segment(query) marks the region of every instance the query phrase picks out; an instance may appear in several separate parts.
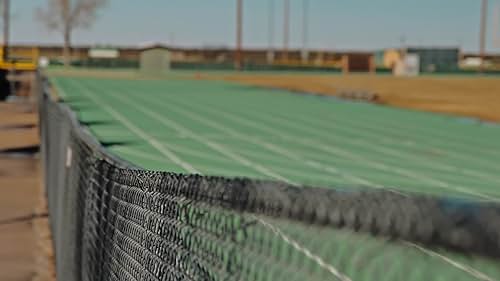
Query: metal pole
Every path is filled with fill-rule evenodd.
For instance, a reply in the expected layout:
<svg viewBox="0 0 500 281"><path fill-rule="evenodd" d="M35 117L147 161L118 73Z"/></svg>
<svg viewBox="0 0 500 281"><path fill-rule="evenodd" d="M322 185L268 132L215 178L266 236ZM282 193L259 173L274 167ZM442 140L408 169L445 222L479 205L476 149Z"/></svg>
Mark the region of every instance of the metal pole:
<svg viewBox="0 0 500 281"><path fill-rule="evenodd" d="M235 66L237 70L241 70L242 68L242 62L243 58L242 49L242 33L243 17L243 13L242 8L243 10L243 0L237 0L237 33L236 37L237 37L236 47L235 62Z"/></svg>
<svg viewBox="0 0 500 281"><path fill-rule="evenodd" d="M288 62L288 54L289 36L289 30L290 30L289 26L290 6L290 1L288 0L284 0L284 27L283 46L283 59Z"/></svg>
<svg viewBox="0 0 500 281"><path fill-rule="evenodd" d="M274 0L269 0L269 4L268 27L268 51L267 58L268 64L272 64L274 60L274 38L275 34L274 33L275 29L274 24L275 21L274 16L275 11L274 6Z"/></svg>
<svg viewBox="0 0 500 281"><path fill-rule="evenodd" d="M307 47L308 39L308 16L309 4L309 0L303 0L303 9L302 30L302 61L307 63L308 59L308 51Z"/></svg>
<svg viewBox="0 0 500 281"><path fill-rule="evenodd" d="M3 38L3 59L4 61L8 60L8 56L9 46L8 48L9 42L9 26L10 20L9 15L10 17L9 8L10 1L8 0L4 0L3 3L3 17L4 21Z"/></svg>
<svg viewBox="0 0 500 281"><path fill-rule="evenodd" d="M480 54L481 62L479 71L482 72L484 71L484 63L486 48L486 26L487 16L488 4L488 0L482 0L481 11L480 35Z"/></svg>
<svg viewBox="0 0 500 281"><path fill-rule="evenodd" d="M497 4L494 11L495 11L494 15L493 16L493 39L494 45L496 48L500 48L500 3L497 3Z"/></svg>

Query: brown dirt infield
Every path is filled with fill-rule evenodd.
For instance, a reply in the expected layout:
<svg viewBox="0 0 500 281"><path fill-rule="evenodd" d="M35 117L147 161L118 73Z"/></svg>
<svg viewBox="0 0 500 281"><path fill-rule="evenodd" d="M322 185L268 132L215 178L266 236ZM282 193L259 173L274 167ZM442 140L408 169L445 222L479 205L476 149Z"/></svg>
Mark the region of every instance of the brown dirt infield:
<svg viewBox="0 0 500 281"><path fill-rule="evenodd" d="M321 74L317 75L305 74L254 74L250 73L232 74L201 74L194 76L199 79L221 79L251 85L276 88L281 88L296 91L327 95L337 95L341 89L369 91L375 92L378 98L376 102L386 105L405 108L479 118L488 121L500 122L500 77L444 76L398 77L389 76L356 74L348 75L329 75Z"/></svg>

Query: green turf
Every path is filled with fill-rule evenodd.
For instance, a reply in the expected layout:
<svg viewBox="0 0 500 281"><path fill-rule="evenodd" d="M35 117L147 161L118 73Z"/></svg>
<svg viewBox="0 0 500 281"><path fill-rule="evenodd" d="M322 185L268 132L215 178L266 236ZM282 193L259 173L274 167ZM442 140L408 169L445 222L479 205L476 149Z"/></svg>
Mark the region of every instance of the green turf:
<svg viewBox="0 0 500 281"><path fill-rule="evenodd" d="M245 176L286 180L295 183L325 186L351 185L363 185L394 188L403 191L475 198L485 200L500 200L500 127L485 125L466 119L342 101L331 98L291 94L284 91L268 90L222 82L177 80L171 81L142 81L58 78L53 80L60 89L65 99L78 113L80 120L90 122L92 131L102 142L119 143L109 149L124 158L145 168L230 176ZM157 141L174 156L160 151L150 144ZM127 124L116 120L117 113ZM130 127L139 128L140 132L131 132ZM108 111L111 107L115 116Z"/></svg>
<svg viewBox="0 0 500 281"><path fill-rule="evenodd" d="M263 89L224 82L176 80L119 80L88 78L52 77L52 81L65 101L76 111L80 120L89 124L90 129L101 142L114 144L107 148L121 157L147 169L229 176L241 176L283 180L292 183L338 188L364 186L396 189L400 191L471 198L488 201L500 201L500 126L482 123L469 119L343 101L332 98L294 94L284 91ZM391 243L368 236L326 229L308 229L284 222L272 221L286 233L340 269L353 280L493 280L500 275L500 268L497 263L478 258L442 253L446 258L426 253L414 247L399 243ZM450 264L447 258L494 278L488 279L480 278L472 271ZM321 272L316 280L326 280Z"/></svg>

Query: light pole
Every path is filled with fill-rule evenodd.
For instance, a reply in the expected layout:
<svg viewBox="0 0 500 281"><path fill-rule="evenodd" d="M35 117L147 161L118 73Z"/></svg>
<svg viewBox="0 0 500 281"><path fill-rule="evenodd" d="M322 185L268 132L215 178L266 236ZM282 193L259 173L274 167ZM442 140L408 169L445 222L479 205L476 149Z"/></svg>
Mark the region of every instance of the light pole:
<svg viewBox="0 0 500 281"><path fill-rule="evenodd" d="M267 60L268 64L272 64L274 60L274 38L275 34L274 33L275 29L274 25L275 21L274 17L275 9L274 4L274 0L269 0L269 7L268 14L269 12L268 19L268 47Z"/></svg>
<svg viewBox="0 0 500 281"><path fill-rule="evenodd" d="M500 3L497 3L497 4L494 11L493 18L493 39L494 45L496 48L500 48Z"/></svg>
<svg viewBox="0 0 500 281"><path fill-rule="evenodd" d="M302 33L302 55L301 53L303 63L306 63L308 60L308 55L309 57L307 44L308 42L308 22L309 4L309 0L303 0L303 4Z"/></svg>
<svg viewBox="0 0 500 281"><path fill-rule="evenodd" d="M284 24L283 29L284 27L283 44L283 57L284 61L288 61L288 55L289 35L289 28L290 6L290 1L288 0L284 0Z"/></svg>
<svg viewBox="0 0 500 281"><path fill-rule="evenodd" d="M237 12L236 41L235 65L236 70L241 70L242 68L243 55L242 52L242 36L243 30L242 32L243 26L243 0L237 0Z"/></svg>
<svg viewBox="0 0 500 281"><path fill-rule="evenodd" d="M484 62L486 49L486 26L487 16L488 4L488 0L482 0L481 9L480 30L480 45L479 43L480 49L480 57L481 61L479 71L482 72L484 71L484 66L485 66Z"/></svg>

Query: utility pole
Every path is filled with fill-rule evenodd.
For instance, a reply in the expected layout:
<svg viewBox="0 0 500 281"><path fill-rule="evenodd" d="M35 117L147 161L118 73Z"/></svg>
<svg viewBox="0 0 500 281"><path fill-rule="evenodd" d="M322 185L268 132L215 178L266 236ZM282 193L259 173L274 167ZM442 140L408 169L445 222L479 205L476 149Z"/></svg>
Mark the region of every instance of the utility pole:
<svg viewBox="0 0 500 281"><path fill-rule="evenodd" d="M309 54L308 53L308 45L307 47L308 39L308 22L309 4L309 0L303 0L303 4L302 33L302 55L301 53L303 63L307 63L308 61Z"/></svg>
<svg viewBox="0 0 500 281"><path fill-rule="evenodd" d="M283 59L284 61L288 61L288 53L289 37L289 33L290 29L289 25L290 9L290 1L288 0L284 0L284 23L283 48Z"/></svg>
<svg viewBox="0 0 500 281"><path fill-rule="evenodd" d="M485 64L484 63L486 48L486 28L487 16L488 4L488 0L482 0L481 9L480 30L480 56L481 62L479 70L479 71L483 73Z"/></svg>
<svg viewBox="0 0 500 281"><path fill-rule="evenodd" d="M268 14L269 12L268 19L268 47L267 60L268 64L272 64L274 61L275 54L274 53L274 44L275 28L274 24L275 22L274 15L275 11L274 2L276 0L269 0L269 9Z"/></svg>
<svg viewBox="0 0 500 281"><path fill-rule="evenodd" d="M242 60L243 62L242 45L243 21L243 0L237 0L237 25L236 44L235 63L235 67L237 70L241 70L243 65Z"/></svg>
<svg viewBox="0 0 500 281"><path fill-rule="evenodd" d="M3 0L3 59L5 62L8 58L9 44L9 32L10 26L9 28L10 19L10 15L9 0Z"/></svg>
<svg viewBox="0 0 500 281"><path fill-rule="evenodd" d="M493 20L493 39L494 45L496 48L500 48L500 3L497 3L497 4L494 11Z"/></svg>

